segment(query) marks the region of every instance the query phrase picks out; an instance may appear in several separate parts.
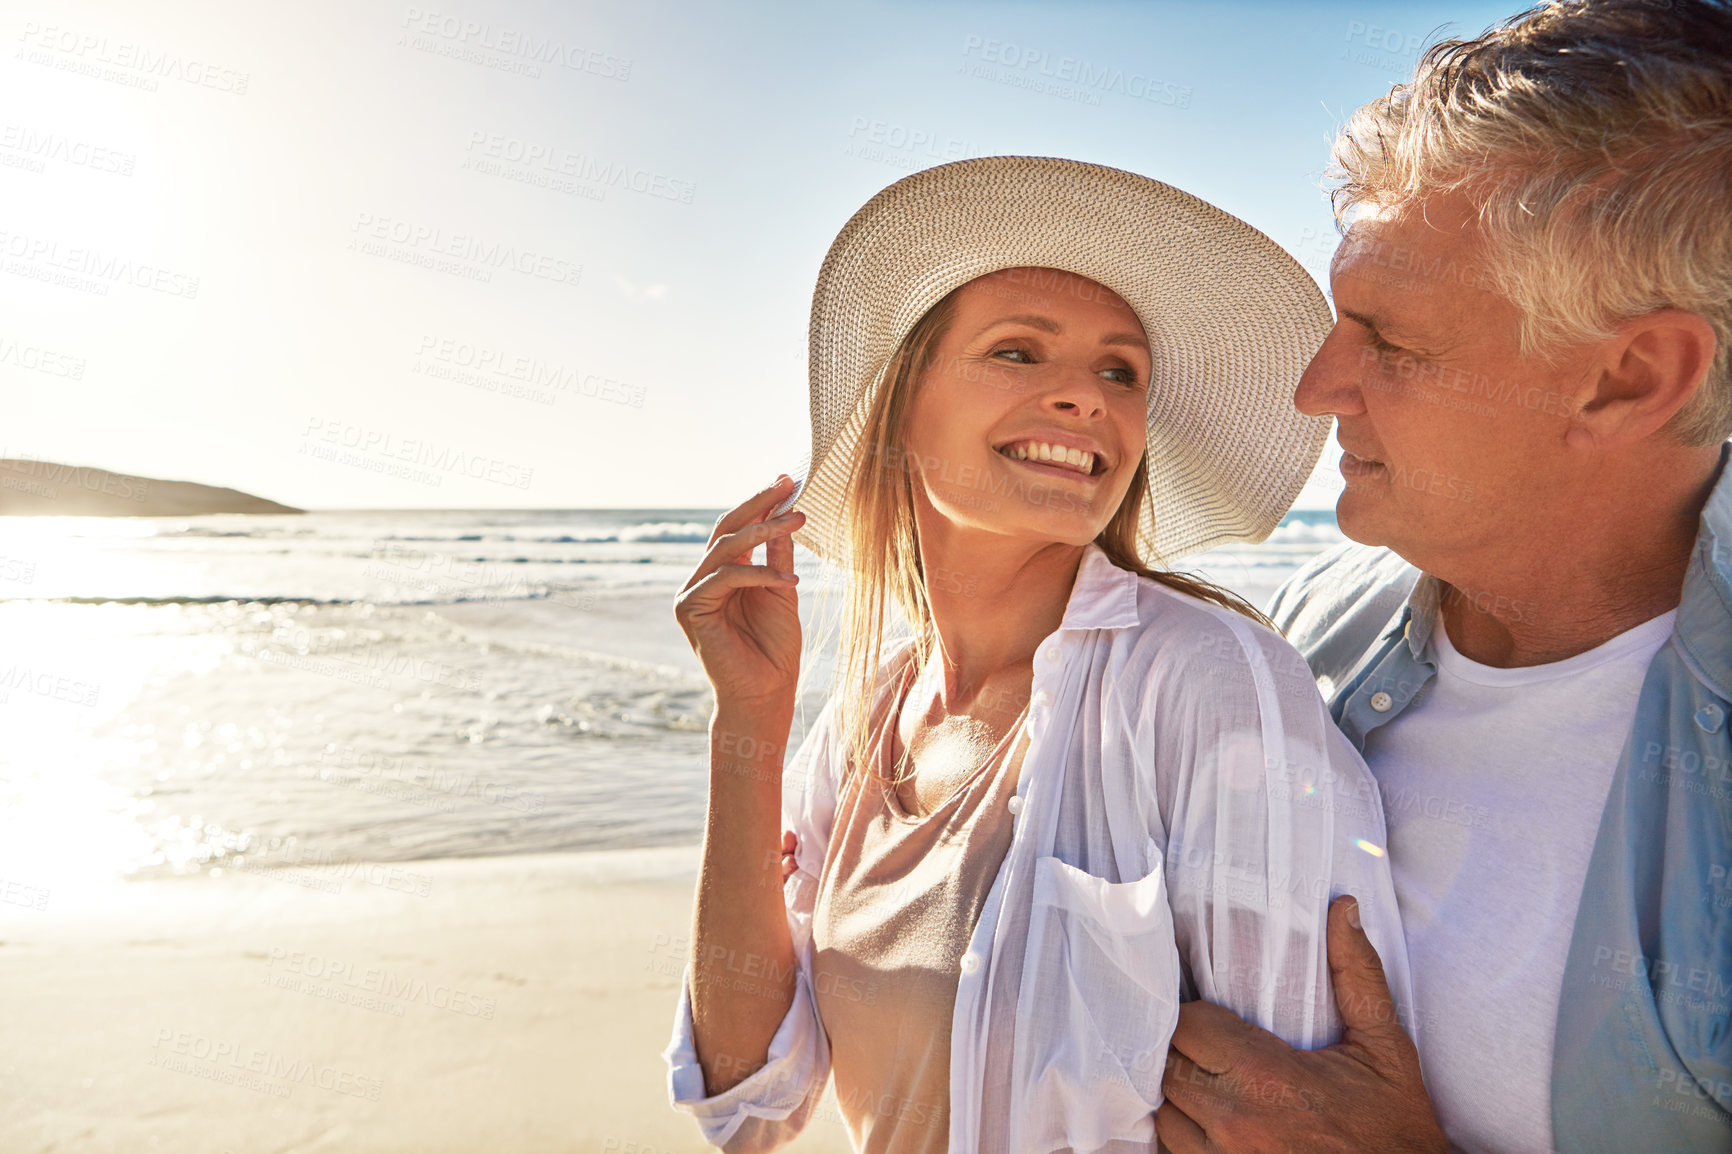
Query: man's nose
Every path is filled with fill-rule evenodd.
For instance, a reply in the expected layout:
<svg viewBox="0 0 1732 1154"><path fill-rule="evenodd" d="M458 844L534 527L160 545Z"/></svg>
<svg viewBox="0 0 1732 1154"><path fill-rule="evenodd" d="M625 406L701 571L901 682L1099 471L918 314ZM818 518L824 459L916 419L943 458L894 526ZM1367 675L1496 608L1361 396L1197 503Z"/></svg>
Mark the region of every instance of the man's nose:
<svg viewBox="0 0 1732 1154"><path fill-rule="evenodd" d="M1339 322L1331 331L1303 373L1294 394L1294 407L1307 416L1333 416L1354 415L1365 411L1357 367L1357 360Z"/></svg>

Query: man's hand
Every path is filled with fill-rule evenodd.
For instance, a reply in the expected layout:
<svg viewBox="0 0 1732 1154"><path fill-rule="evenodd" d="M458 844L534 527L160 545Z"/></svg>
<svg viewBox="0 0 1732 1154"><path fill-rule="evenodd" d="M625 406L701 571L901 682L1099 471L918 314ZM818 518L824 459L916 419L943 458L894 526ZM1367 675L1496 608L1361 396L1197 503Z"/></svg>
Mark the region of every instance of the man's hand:
<svg viewBox="0 0 1732 1154"><path fill-rule="evenodd" d="M1331 904L1328 923L1328 958L1336 1000L1346 1028L1341 1043L1321 1050L1301 1051L1225 1009L1198 1001L1182 1005L1162 1084L1166 1101L1155 1116L1158 1137L1173 1154L1260 1154L1267 1151L1406 1151L1442 1154L1449 1149L1423 1085L1416 1048L1398 1021L1381 962L1359 925L1357 900L1344 896Z"/></svg>

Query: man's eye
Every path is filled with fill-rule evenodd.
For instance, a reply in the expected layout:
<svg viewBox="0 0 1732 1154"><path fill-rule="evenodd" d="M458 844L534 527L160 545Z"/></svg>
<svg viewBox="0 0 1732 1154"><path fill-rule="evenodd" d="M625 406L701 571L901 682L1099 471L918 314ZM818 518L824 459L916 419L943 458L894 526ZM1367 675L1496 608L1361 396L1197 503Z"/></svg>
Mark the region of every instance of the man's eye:
<svg viewBox="0 0 1732 1154"><path fill-rule="evenodd" d="M1376 351L1387 354L1401 354L1407 352L1402 348L1390 342L1375 330L1369 330L1369 342Z"/></svg>

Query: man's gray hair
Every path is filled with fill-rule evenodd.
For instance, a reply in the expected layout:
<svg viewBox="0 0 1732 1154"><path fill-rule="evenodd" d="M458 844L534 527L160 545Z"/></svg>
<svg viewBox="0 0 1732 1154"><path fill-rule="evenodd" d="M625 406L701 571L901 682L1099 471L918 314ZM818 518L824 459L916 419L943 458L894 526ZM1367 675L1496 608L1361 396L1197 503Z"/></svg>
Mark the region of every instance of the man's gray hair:
<svg viewBox="0 0 1732 1154"><path fill-rule="evenodd" d="M1708 445L1732 436L1732 0L1552 0L1469 40L1445 40L1425 51L1411 80L1357 111L1334 142L1333 197L1338 224L1346 226L1355 207L1370 206L1399 213L1434 194L1463 190L1477 203L1493 283L1523 312L1523 353L1547 356L1562 346L1606 338L1624 320L1666 307L1693 311L1708 320L1718 339L1717 355L1700 389L1667 426L1686 445Z"/></svg>

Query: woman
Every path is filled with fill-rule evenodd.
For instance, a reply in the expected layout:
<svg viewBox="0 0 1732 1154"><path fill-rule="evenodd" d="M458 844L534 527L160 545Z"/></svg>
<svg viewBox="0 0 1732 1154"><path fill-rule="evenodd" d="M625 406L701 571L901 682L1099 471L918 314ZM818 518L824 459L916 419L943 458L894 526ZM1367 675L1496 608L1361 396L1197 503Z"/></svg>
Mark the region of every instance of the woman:
<svg viewBox="0 0 1732 1154"><path fill-rule="evenodd" d="M1328 1044L1340 1033L1325 958L1325 909L1333 894L1354 893L1403 1011L1412 1003L1375 790L1362 760L1331 723L1300 656L1232 594L1144 563L1269 534L1314 466L1328 427L1293 410L1292 386L1329 325L1329 311L1300 267L1251 227L1177 190L1134 174L1061 160L998 156L911 175L877 196L841 231L820 272L811 327L813 449L809 479L792 492L785 478L725 514L675 610L715 689L709 803L692 952L668 1057L672 1097L727 1151L773 1149L806 1124L830 1072L856 1148L869 1151L1148 1150L1180 998L1215 1001L1304 1048ZM801 658L793 539L852 577L839 687L782 773ZM907 635L882 649L888 600L904 614ZM782 828L792 830L793 873L781 884Z"/></svg>

